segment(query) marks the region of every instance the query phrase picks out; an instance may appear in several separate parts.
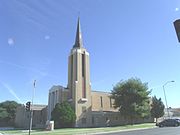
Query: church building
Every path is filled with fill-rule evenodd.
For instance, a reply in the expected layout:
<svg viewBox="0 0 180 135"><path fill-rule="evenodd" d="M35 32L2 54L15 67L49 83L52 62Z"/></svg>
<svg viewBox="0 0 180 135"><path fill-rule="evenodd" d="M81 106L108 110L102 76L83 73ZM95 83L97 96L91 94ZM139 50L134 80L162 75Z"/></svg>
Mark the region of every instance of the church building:
<svg viewBox="0 0 180 135"><path fill-rule="evenodd" d="M73 107L76 115L76 122L75 127L93 127L110 126L121 125L126 124L126 122L120 114L118 110L113 108L113 104L114 100L110 98L110 93L106 92L94 91L91 89L90 72L90 65L89 58L90 56L83 44L82 33L81 34L80 21L78 17L77 29L75 41L75 43L72 48L69 55L68 60L68 83L67 87L59 86L61 85L54 86L49 90L48 109L48 120L52 119L51 118L51 113L57 103L60 103L64 101L68 101Z"/></svg>

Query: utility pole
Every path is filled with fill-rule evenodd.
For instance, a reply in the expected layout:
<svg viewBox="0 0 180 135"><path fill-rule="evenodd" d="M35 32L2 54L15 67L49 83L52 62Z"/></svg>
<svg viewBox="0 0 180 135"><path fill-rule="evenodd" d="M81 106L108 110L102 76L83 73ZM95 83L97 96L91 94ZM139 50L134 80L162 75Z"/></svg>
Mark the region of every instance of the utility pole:
<svg viewBox="0 0 180 135"><path fill-rule="evenodd" d="M165 89L165 85L169 84L167 83L176 82L174 81L167 81L163 86L164 97L165 99L166 105L168 116L169 119L170 117L169 110L166 96Z"/></svg>
<svg viewBox="0 0 180 135"><path fill-rule="evenodd" d="M33 103L35 92L36 84L36 80L34 80L33 85L33 90L32 97L32 101L30 113L30 118L29 131L29 135L31 134L32 127L33 117Z"/></svg>

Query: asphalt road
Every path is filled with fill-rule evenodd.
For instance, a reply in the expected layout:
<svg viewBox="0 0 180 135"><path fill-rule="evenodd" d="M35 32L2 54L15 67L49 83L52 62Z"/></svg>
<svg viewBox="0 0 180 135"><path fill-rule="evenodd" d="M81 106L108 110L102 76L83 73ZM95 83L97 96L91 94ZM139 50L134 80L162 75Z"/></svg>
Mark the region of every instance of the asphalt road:
<svg viewBox="0 0 180 135"><path fill-rule="evenodd" d="M139 130L129 131L125 131L121 132L123 131L120 132L108 133L98 134L101 135L180 135L180 127L168 127L160 128L156 127L158 128L146 129Z"/></svg>

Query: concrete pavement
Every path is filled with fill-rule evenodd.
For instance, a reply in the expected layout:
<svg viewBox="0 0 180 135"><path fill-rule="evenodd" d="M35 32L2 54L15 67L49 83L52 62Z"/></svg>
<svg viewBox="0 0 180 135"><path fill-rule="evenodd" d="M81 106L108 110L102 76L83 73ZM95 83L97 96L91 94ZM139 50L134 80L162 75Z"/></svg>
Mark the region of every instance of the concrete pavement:
<svg viewBox="0 0 180 135"><path fill-rule="evenodd" d="M168 127L160 128L156 127L158 128L143 129L133 130L129 131L109 132L99 133L99 135L180 135L180 127Z"/></svg>

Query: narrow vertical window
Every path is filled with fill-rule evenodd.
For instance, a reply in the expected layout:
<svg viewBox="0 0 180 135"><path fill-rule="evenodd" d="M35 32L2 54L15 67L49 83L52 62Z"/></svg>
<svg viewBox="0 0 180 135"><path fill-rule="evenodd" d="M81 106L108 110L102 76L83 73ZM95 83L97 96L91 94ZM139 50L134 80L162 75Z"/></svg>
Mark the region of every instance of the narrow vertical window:
<svg viewBox="0 0 180 135"><path fill-rule="evenodd" d="M92 124L94 124L94 116L92 116Z"/></svg>
<svg viewBox="0 0 180 135"><path fill-rule="evenodd" d="M86 124L86 118L82 118L82 124Z"/></svg>
<svg viewBox="0 0 180 135"><path fill-rule="evenodd" d="M71 55L71 88L73 85L73 55ZM70 98L72 98L72 87L70 93Z"/></svg>
<svg viewBox="0 0 180 135"><path fill-rule="evenodd" d="M102 95L100 98L101 103L101 107L103 107Z"/></svg>
<svg viewBox="0 0 180 135"><path fill-rule="evenodd" d="M106 119L107 122L109 120L107 116Z"/></svg>
<svg viewBox="0 0 180 135"><path fill-rule="evenodd" d="M85 65L85 54L82 54L82 77L84 77L84 75L85 69L84 71Z"/></svg>
<svg viewBox="0 0 180 135"><path fill-rule="evenodd" d="M72 80L73 74L73 55L71 55L71 82L73 82L73 78Z"/></svg>
<svg viewBox="0 0 180 135"><path fill-rule="evenodd" d="M86 84L85 80L86 82L84 75L85 77L85 54L82 54L82 97L85 98L86 98L86 87L85 82Z"/></svg>
<svg viewBox="0 0 180 135"><path fill-rule="evenodd" d="M110 96L110 108L112 108L112 98Z"/></svg>
<svg viewBox="0 0 180 135"><path fill-rule="evenodd" d="M78 72L77 74L78 70L78 53L76 53L76 67L75 71L77 71L75 73L76 77L76 81L78 81Z"/></svg>
<svg viewBox="0 0 180 135"><path fill-rule="evenodd" d="M54 92L52 92L52 100L53 100L52 104L53 108L55 107L54 100L55 99Z"/></svg>

